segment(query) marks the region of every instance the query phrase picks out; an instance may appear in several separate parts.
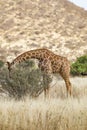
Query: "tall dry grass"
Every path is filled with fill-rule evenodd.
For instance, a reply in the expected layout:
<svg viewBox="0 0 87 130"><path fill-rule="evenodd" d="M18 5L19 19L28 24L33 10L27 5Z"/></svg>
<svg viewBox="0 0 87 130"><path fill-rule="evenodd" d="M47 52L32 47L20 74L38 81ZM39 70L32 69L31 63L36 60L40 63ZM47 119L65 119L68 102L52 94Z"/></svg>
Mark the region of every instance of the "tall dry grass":
<svg viewBox="0 0 87 130"><path fill-rule="evenodd" d="M50 94L50 98L45 100L44 101L43 94L41 95L36 99L29 99L27 96L25 100L21 101L16 101L12 99L1 99L0 102L0 130L87 130L87 78L77 78L73 79L72 77L71 81L73 86L73 96L75 97L70 98L66 98L66 93L62 98L62 96L66 91L63 81L59 81L59 84L52 87L51 86ZM58 96L59 92L61 94ZM63 93L62 91L63 89Z"/></svg>

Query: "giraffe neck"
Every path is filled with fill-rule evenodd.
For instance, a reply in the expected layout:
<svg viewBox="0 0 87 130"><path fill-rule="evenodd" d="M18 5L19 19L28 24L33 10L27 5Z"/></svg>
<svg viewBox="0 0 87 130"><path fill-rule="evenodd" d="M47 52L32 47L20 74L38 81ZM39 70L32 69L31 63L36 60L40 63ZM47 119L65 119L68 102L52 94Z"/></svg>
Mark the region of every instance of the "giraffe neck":
<svg viewBox="0 0 87 130"><path fill-rule="evenodd" d="M10 66L15 65L13 64L19 63L28 59L34 58L35 59L42 60L43 59L45 55L47 50L45 49L36 49L38 50L34 50L28 51L20 55L13 60L10 64Z"/></svg>

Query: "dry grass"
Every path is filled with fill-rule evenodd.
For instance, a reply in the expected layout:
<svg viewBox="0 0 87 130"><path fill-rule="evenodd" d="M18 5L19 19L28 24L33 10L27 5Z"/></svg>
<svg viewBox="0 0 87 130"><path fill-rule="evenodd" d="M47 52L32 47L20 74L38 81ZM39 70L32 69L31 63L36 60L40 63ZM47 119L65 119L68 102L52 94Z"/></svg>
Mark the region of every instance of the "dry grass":
<svg viewBox="0 0 87 130"><path fill-rule="evenodd" d="M53 88L51 88L51 90L50 94L51 98L46 100L42 99L43 94L37 99L29 99L27 98L23 101L17 101L11 100L1 99L0 104L0 130L87 130L87 81L86 83L87 78L74 78L76 79L71 79L71 81L73 85L73 92L74 98L65 98L61 96L58 99L58 93L56 92L60 91L60 88L57 86ZM63 84L61 80L59 83L59 87L61 84L61 89L63 85L63 89L64 87L64 82ZM52 96L52 94L53 92L53 95L57 95L56 96ZM66 90L62 91L65 92L65 91Z"/></svg>

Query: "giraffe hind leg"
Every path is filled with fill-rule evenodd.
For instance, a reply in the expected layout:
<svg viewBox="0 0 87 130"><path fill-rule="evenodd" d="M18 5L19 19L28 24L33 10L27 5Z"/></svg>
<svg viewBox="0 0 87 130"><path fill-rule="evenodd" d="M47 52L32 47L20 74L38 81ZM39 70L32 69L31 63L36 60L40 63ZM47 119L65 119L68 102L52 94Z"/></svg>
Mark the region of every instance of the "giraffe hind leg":
<svg viewBox="0 0 87 130"><path fill-rule="evenodd" d="M69 75L63 74L65 73L60 73L60 74L64 80L66 85L67 92L67 96L70 95L71 97L72 93L72 88L71 83L69 79Z"/></svg>
<svg viewBox="0 0 87 130"><path fill-rule="evenodd" d="M71 90L71 84L69 80L70 79L65 79L66 86L67 90L67 97L69 93L70 97L72 93Z"/></svg>

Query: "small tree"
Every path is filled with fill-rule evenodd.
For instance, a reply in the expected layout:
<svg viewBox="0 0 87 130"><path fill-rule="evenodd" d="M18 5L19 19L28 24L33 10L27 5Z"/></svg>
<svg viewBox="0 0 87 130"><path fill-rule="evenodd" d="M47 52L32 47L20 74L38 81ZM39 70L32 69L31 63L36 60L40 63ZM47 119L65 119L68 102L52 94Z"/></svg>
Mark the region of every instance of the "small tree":
<svg viewBox="0 0 87 130"><path fill-rule="evenodd" d="M11 72L11 78L9 78L8 72L7 68L3 68L1 72L0 79L0 84L1 84L4 91L8 92L8 93L10 97L14 97L15 99L19 99L23 98L27 95L34 97L37 97L44 89L45 86L48 86L48 85L51 81L49 76L45 75L48 77L45 83L45 85L44 87L43 78L43 74L40 69L35 67L35 63L33 61L29 61L29 60L25 62L23 62L20 64L14 67Z"/></svg>
<svg viewBox="0 0 87 130"><path fill-rule="evenodd" d="M1 69L4 65L4 63L1 59L0 61L0 67Z"/></svg>
<svg viewBox="0 0 87 130"><path fill-rule="evenodd" d="M87 55L83 55L85 56L82 56L78 58L77 58L76 62L71 65L71 74L76 75L87 74Z"/></svg>

